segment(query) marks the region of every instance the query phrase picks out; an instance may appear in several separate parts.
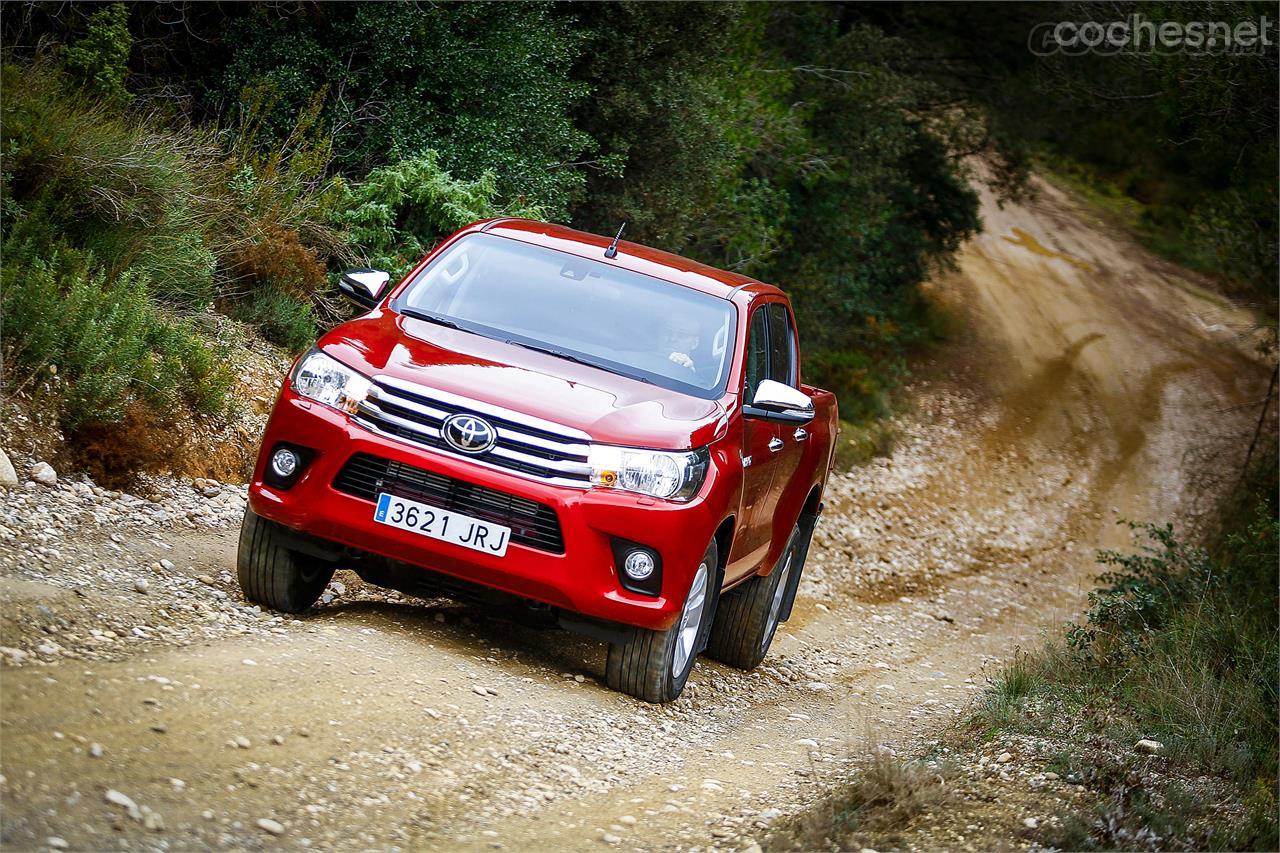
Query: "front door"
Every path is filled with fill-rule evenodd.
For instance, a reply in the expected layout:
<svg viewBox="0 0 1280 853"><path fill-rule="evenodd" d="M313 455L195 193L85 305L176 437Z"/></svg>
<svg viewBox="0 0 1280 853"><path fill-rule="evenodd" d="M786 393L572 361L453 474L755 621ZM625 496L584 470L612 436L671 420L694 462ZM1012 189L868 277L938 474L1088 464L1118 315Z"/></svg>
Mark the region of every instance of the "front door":
<svg viewBox="0 0 1280 853"><path fill-rule="evenodd" d="M763 420L743 418L744 433L742 447L744 476L741 521L729 561L729 581L755 570L767 553L771 535L774 486L773 481L781 438L778 425ZM766 306L759 306L753 312L749 328L743 402L748 403L753 399L757 385L769 375L769 360Z"/></svg>

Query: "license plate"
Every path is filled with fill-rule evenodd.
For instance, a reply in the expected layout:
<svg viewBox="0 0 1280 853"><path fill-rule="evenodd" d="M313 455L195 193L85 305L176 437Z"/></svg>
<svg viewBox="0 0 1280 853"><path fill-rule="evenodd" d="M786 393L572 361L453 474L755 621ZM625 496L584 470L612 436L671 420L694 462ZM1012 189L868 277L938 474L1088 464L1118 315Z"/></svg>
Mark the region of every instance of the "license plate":
<svg viewBox="0 0 1280 853"><path fill-rule="evenodd" d="M390 526L500 557L505 555L510 536L510 528L386 493L379 493L374 520Z"/></svg>

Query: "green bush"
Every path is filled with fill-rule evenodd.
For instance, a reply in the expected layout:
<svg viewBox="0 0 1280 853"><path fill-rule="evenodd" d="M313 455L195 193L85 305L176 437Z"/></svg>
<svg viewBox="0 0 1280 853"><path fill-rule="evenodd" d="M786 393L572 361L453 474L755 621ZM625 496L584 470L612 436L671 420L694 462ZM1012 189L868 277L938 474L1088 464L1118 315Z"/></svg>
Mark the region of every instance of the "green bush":
<svg viewBox="0 0 1280 853"><path fill-rule="evenodd" d="M569 78L568 69L580 54L582 38L551 4L349 4L317 5L305 15L279 15L260 5L231 10L222 22L220 66L200 82L215 103L232 104L240 92L265 80L279 93L282 111L263 125L263 138L269 143L289 134L284 119L307 107L320 87L342 96L326 99L321 117L333 133L338 164L348 176L359 177L371 169L438 150L442 166L469 181L493 172L500 195L546 205L551 216L563 217L570 199L582 190L581 171L570 167L591 146L591 139L570 121L570 108L587 95L588 87Z"/></svg>
<svg viewBox="0 0 1280 853"><path fill-rule="evenodd" d="M118 103L127 103L132 97L123 84L128 73L128 63L132 42L128 27L128 9L122 2L100 7L89 17L85 34L64 50L64 62L67 69L100 97Z"/></svg>
<svg viewBox="0 0 1280 853"><path fill-rule="evenodd" d="M48 249L58 239L92 252L113 278L129 267L148 276L154 294L183 308L201 308L213 300L216 258L210 246L210 236L225 218L219 198L216 168L222 155L207 133L159 130L152 122L133 116L87 90L75 88L65 75L42 65L23 67L9 64L0 69L0 84L5 92L0 137L4 156L3 188L6 202L5 237L19 229Z"/></svg>
<svg viewBox="0 0 1280 853"><path fill-rule="evenodd" d="M1101 795L1093 814L1068 816L1063 829L1040 840L1052 846L1068 849L1127 849L1139 832L1154 831L1171 847L1222 849L1275 849L1280 840L1277 818L1277 736L1280 731L1280 617L1275 606L1280 567L1276 456L1273 451L1257 462L1239 492L1225 507L1220 530L1206 549L1181 542L1169 526L1130 524L1142 541L1136 553L1102 552L1099 560L1108 567L1082 624L1068 626L1065 644L1052 643L996 674L976 720L987 730L1017 728L1092 741L1095 733L1120 746L1084 760L1069 759L1070 770ZM1130 781L1133 742L1145 736L1165 744L1171 778L1209 774L1235 786L1233 800L1245 808L1242 820L1180 790L1174 780L1148 791Z"/></svg>
<svg viewBox="0 0 1280 853"><path fill-rule="evenodd" d="M394 279L404 274L439 240L470 222L505 214L535 218L544 217L543 209L526 204L505 207L497 201L498 185L494 172L486 172L473 181L456 179L440 165L440 156L429 149L423 155L373 170L364 180L349 188L337 200L334 222L344 229L354 249L373 267L391 271Z"/></svg>
<svg viewBox="0 0 1280 853"><path fill-rule="evenodd" d="M31 244L6 243L1 295L7 368L17 379L45 383L59 405L61 425L70 432L87 423L111 423L121 420L131 405L139 401L162 413L173 413L183 407L210 414L222 412L234 377L188 323L168 317L152 305L145 276L130 269L111 281L92 256L58 245L50 255L36 252Z"/></svg>
<svg viewBox="0 0 1280 853"><path fill-rule="evenodd" d="M293 353L300 353L316 341L318 321L311 304L291 296L272 284L265 284L258 287L249 298L235 305L231 312L240 320L256 325L268 340L287 349Z"/></svg>

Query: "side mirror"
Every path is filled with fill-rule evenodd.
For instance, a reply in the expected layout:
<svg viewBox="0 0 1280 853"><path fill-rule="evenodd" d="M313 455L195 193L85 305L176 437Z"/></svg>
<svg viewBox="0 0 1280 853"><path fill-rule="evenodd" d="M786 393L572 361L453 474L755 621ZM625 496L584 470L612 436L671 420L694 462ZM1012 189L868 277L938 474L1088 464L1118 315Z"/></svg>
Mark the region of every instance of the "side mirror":
<svg viewBox="0 0 1280 853"><path fill-rule="evenodd" d="M339 282L339 289L348 298L362 307L368 309L375 308L380 301L383 292L390 279L390 274L384 271L366 268L358 268L344 272Z"/></svg>
<svg viewBox="0 0 1280 853"><path fill-rule="evenodd" d="M762 380L758 385L753 401L743 409L744 417L760 419L780 423L801 425L809 422L815 417L815 408L811 399L799 390L774 380Z"/></svg>

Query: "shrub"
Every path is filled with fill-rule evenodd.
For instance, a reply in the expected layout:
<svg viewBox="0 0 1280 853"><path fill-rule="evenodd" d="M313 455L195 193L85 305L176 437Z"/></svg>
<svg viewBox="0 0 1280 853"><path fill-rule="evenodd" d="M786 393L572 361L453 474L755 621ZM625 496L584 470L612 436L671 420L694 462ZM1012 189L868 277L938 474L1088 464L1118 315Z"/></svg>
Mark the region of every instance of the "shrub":
<svg viewBox="0 0 1280 853"><path fill-rule="evenodd" d="M373 170L364 181L344 191L334 217L334 222L346 229L350 241L370 266L390 270L395 278L404 273L439 240L453 231L473 221L505 214L541 219L545 213L540 208L524 203L505 207L497 201L498 188L495 175L490 171L471 181L456 179L440 165L440 156L431 150L419 157L403 160L393 165Z"/></svg>
<svg viewBox="0 0 1280 853"><path fill-rule="evenodd" d="M260 228L258 240L247 242L239 247L233 259L233 269L238 278L270 286L300 301L308 301L327 284L326 268L316 249L303 245L296 231L275 223L267 223Z"/></svg>
<svg viewBox="0 0 1280 853"><path fill-rule="evenodd" d="M857 841L867 839L867 833L901 831L920 814L946 806L954 796L946 778L955 772L953 767L930 762L901 759L885 749L872 749L863 765L844 782L808 809L780 823L767 841L768 850L815 850L832 848L833 843L840 849L855 849L865 846Z"/></svg>
<svg viewBox="0 0 1280 853"><path fill-rule="evenodd" d="M220 152L209 135L192 130L162 131L144 119L134 117L87 91L75 88L64 75L43 65L24 67L5 65L0 71L0 84L5 92L0 138L4 153L5 237L19 230L48 249L58 239L92 252L112 278L129 268L146 275L155 294L185 308L201 308L213 299L215 261L209 234L230 217L222 212L217 180Z"/></svg>
<svg viewBox="0 0 1280 853"><path fill-rule="evenodd" d="M235 306L232 312L238 319L256 325L267 339L296 353L303 351L313 343L316 337L318 323L314 310L309 301L303 301L271 284L264 284L257 287L249 297Z"/></svg>
<svg viewBox="0 0 1280 853"><path fill-rule="evenodd" d="M281 15L260 4L227 10L219 40L226 48L211 97L232 104L238 92L266 81L278 94L282 110L262 124L261 137L268 146L288 134L286 119L311 103L319 87L342 96L327 99L320 115L332 131L337 159L345 174L358 177L373 168L438 151L443 167L469 181L491 171L503 198L526 197L561 217L583 183L575 164L592 142L570 119L570 109L590 91L585 84L570 79L569 69L581 54L583 38L574 28L572 15L547 4L334 4L311 7L306 15Z"/></svg>
<svg viewBox="0 0 1280 853"><path fill-rule="evenodd" d="M39 254L30 245L6 242L0 307L3 311L7 366L17 376L28 381L45 376L53 377L49 386L59 405L61 423L69 432L89 422L110 423L119 421L132 404L142 402L159 412L172 412L184 406L206 413L221 412L233 377L188 324L165 315L150 303L147 278L130 269L111 281L92 256L58 245L50 255Z"/></svg>
<svg viewBox="0 0 1280 853"><path fill-rule="evenodd" d="M1159 836L1164 847L1198 849L1275 849L1280 840L1276 814L1277 733L1280 729L1280 616L1275 607L1279 577L1276 460L1274 450L1254 465L1249 477L1224 509L1220 530L1205 549L1182 542L1168 525L1130 524L1141 545L1135 553L1101 552L1099 561L1108 566L1082 625L1069 625L1065 645L1051 643L1034 655L1022 656L995 677L976 718L986 728L1022 727L1076 739L1098 731L1106 742L1122 745L1119 750L1105 748L1073 768L1101 797L1093 814L1069 816L1062 830L1039 840L1052 846L1069 849L1128 849ZM1134 781L1131 745L1140 736L1164 742L1171 775L1189 779L1206 773L1235 785L1232 801L1243 807L1243 814L1221 810L1221 804L1181 794L1177 782L1158 783L1153 791Z"/></svg>
<svg viewBox="0 0 1280 853"><path fill-rule="evenodd" d="M100 7L89 17L85 34L65 49L64 60L66 68L103 99L126 104L132 97L123 85L128 72L128 61L131 50L131 39L128 27L128 9L122 2Z"/></svg>

